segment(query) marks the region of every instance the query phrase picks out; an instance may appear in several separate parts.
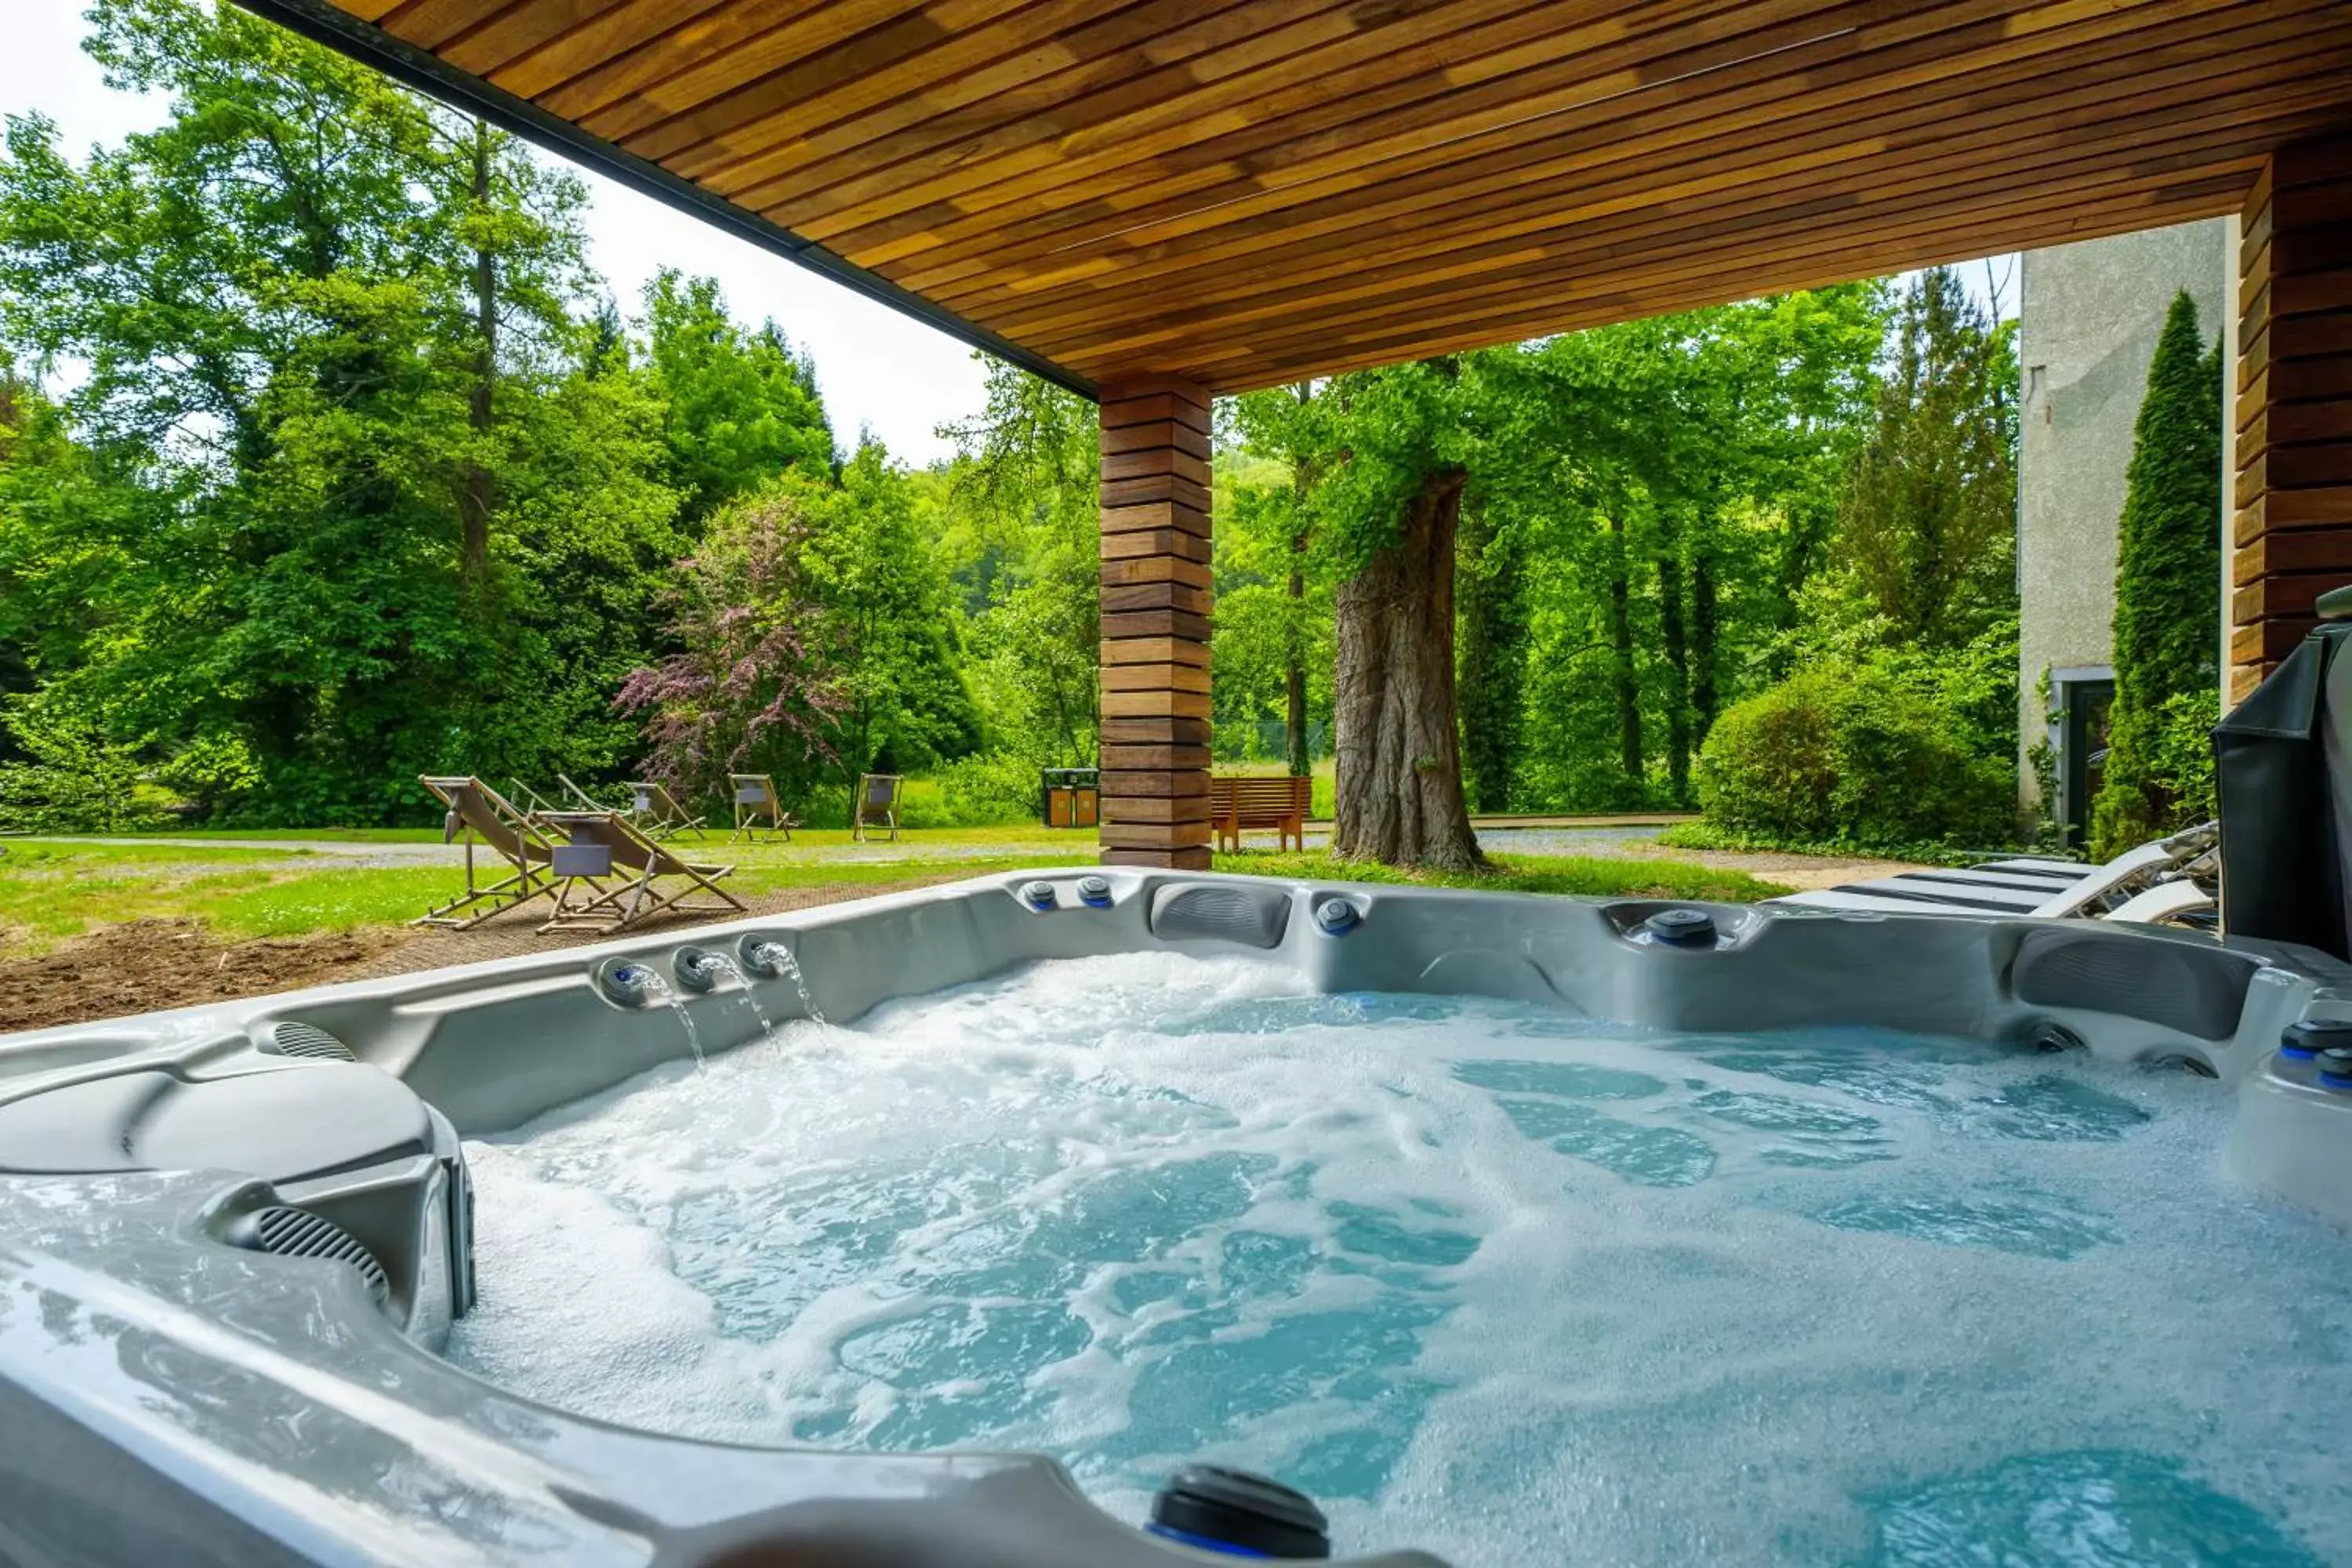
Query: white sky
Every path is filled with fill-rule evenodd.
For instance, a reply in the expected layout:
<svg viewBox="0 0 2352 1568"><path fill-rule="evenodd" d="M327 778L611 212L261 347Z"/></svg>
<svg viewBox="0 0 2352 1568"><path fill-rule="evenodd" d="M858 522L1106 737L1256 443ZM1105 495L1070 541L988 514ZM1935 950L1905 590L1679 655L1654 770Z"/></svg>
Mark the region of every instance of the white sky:
<svg viewBox="0 0 2352 1568"><path fill-rule="evenodd" d="M977 413L982 402L983 370L970 350L951 338L673 209L583 171L593 198L586 226L592 259L625 312L634 315L642 284L662 265L718 278L731 312L749 324L772 317L793 342L812 352L836 438L846 449L868 427L901 459L919 465L952 454L936 426ZM110 143L161 120L161 105L106 89L97 65L80 51L83 0L0 0L9 16L0 48L0 113L43 112L58 124L64 148L79 159L93 143ZM2014 258L1996 261L2004 316L2018 309ZM1972 263L1960 270L1971 293L1983 302L1989 294L1985 267Z"/></svg>
<svg viewBox="0 0 2352 1568"><path fill-rule="evenodd" d="M641 286L662 265L718 278L732 314L751 325L772 316L793 342L812 353L837 441L846 449L868 427L900 458L919 465L951 455L952 447L934 435L939 424L967 417L981 409L984 371L969 348L950 338L696 219L583 171L593 198L586 226L592 259L625 313L635 315ZM161 121L163 105L107 89L98 66L80 51L84 0L0 0L0 114L38 110L58 123L62 147L79 160L93 143L111 143Z"/></svg>

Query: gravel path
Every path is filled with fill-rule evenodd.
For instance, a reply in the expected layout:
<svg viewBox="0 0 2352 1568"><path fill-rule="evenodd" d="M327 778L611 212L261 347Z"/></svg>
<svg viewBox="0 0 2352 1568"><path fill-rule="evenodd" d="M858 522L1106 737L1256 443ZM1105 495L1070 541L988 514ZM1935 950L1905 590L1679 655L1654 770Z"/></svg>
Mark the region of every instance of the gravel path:
<svg viewBox="0 0 2352 1568"><path fill-rule="evenodd" d="M1744 872L1801 889L1823 888L1912 868L1907 863L1864 858L1827 858L1814 856L1685 849L1659 845L1660 825L1496 826L1480 831L1480 843L1491 852L1517 855L1568 855L1631 859L1665 858ZM242 848L299 853L319 868L390 868L462 865L463 846L428 841L361 842L289 836L265 838L159 837L35 838L33 842L92 843L154 847L165 844L204 848ZM892 844L801 845L760 852L751 863L759 866L858 865L979 860L1057 849L1067 844L1072 865L1093 859L1093 842L1081 833L1033 841L971 843L942 842L926 831L921 837ZM688 840L674 847L691 858L724 861L731 857L721 835L704 841ZM1309 829L1304 840L1310 849L1328 847L1331 831L1327 826ZM1252 848L1275 847L1272 833L1249 833L1244 842Z"/></svg>

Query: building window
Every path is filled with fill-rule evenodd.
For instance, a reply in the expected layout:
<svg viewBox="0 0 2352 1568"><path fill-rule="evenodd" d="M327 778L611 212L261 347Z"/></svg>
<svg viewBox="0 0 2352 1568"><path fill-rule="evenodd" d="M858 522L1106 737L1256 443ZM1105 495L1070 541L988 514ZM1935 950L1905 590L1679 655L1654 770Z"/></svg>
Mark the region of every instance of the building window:
<svg viewBox="0 0 2352 1568"><path fill-rule="evenodd" d="M2087 842L2092 804L2102 783L2115 688L2113 668L2101 666L2052 670L2051 686L2057 714L2051 739L2056 752L2060 796L2054 816L2064 826L2068 846L2079 847Z"/></svg>

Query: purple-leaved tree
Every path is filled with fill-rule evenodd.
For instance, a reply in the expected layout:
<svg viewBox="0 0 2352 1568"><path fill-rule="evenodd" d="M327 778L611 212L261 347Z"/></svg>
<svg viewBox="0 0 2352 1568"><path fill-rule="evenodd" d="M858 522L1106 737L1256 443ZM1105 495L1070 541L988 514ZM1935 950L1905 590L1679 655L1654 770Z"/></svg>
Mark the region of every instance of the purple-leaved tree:
<svg viewBox="0 0 2352 1568"><path fill-rule="evenodd" d="M819 770L837 763L829 736L846 702L842 675L827 659L818 629L824 612L806 591L802 554L813 531L799 497L787 488L769 491L717 517L697 552L678 563L676 584L665 595L670 617L666 629L677 650L628 676L614 701L621 711L643 714L650 745L644 769L686 800L719 794L729 772L771 773L789 799L802 794Z"/></svg>

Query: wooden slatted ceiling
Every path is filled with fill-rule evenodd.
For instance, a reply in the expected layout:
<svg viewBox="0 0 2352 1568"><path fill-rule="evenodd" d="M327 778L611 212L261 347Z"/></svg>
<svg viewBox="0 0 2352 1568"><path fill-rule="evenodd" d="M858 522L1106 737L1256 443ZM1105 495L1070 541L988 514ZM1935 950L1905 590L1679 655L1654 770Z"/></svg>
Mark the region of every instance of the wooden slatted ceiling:
<svg viewBox="0 0 2352 1568"><path fill-rule="evenodd" d="M327 5L823 249L1086 382L1166 373L1224 392L1711 302L2238 210L2273 148L2352 120L2352 0L247 0L274 15Z"/></svg>

